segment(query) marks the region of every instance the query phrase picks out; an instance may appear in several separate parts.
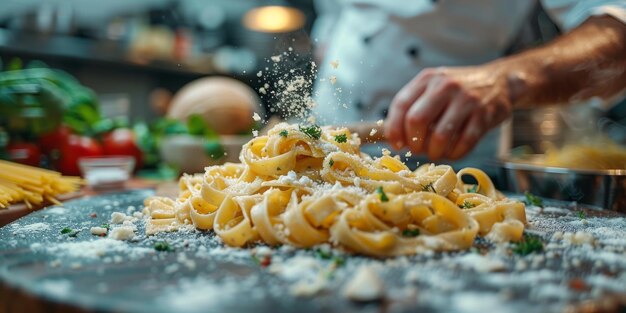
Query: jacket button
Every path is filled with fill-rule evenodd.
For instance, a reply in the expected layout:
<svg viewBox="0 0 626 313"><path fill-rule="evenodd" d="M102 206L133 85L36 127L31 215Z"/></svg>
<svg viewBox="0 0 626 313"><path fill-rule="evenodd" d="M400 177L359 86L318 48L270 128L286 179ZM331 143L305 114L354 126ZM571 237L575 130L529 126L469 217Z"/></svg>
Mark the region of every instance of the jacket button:
<svg viewBox="0 0 626 313"><path fill-rule="evenodd" d="M413 46L412 46L408 48L406 52L410 57L415 59L416 58L419 56L419 49L417 47Z"/></svg>

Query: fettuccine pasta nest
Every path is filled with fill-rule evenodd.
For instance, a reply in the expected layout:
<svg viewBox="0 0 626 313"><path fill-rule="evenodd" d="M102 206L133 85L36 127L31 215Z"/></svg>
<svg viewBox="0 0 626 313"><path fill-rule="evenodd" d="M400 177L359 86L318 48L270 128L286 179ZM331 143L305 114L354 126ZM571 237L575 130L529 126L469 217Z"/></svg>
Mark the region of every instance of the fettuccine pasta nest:
<svg viewBox="0 0 626 313"><path fill-rule="evenodd" d="M467 168L455 173L451 166L426 164L412 172L398 157L391 157L388 153L377 159L360 153L360 139L346 129L314 129L282 123L270 130L268 135L256 137L243 146L240 156L241 163L207 167L203 175L185 175L180 180L180 193L177 199L154 197L146 199L145 206L149 217L146 221L146 234L176 230L185 225L192 225L201 230L214 231L228 246L241 247L258 242L274 245L284 244L304 248L326 243L360 254L382 257L414 254L429 250L457 250L470 248L477 236L483 236L495 241L517 241L521 239L526 221L524 204L506 199L496 190L488 176L479 169ZM479 184L473 185L464 184L461 177L465 175L473 176Z"/></svg>

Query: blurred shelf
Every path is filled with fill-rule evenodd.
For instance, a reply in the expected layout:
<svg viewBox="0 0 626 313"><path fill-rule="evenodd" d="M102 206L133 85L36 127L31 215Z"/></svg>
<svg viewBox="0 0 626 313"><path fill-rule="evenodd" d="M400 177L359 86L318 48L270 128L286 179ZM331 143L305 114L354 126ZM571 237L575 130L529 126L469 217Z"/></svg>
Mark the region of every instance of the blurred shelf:
<svg viewBox="0 0 626 313"><path fill-rule="evenodd" d="M220 74L225 76L229 74L192 66L182 63L176 63L172 61L150 60L152 61L134 60L129 57L127 48L119 42L113 41L99 40L59 35L42 35L10 31L5 29L0 29L0 54L8 53L17 55L42 59L53 59L65 61L76 61L93 64L98 64L107 66L112 65L129 69L153 72L175 74L184 76L195 77Z"/></svg>

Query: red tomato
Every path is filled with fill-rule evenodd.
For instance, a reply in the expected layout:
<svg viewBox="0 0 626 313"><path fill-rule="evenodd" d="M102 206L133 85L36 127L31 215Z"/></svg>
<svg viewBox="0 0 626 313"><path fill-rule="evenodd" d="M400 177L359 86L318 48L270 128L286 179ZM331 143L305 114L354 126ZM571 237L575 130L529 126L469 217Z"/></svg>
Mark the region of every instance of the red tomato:
<svg viewBox="0 0 626 313"><path fill-rule="evenodd" d="M41 152L39 148L36 144L32 143L22 142L14 142L16 143L11 143L6 147L10 160L19 163L34 166L39 166L41 159Z"/></svg>
<svg viewBox="0 0 626 313"><path fill-rule="evenodd" d="M113 155L132 156L135 160L135 169L141 168L143 159L143 152L137 145L135 142L135 136L132 130L125 128L120 128L114 130L103 137L103 150L105 155Z"/></svg>
<svg viewBox="0 0 626 313"><path fill-rule="evenodd" d="M52 132L44 134L40 136L38 142L43 152L47 154L51 152L56 149L59 149L63 143L67 141L67 137L72 133L70 128L64 125L62 125Z"/></svg>
<svg viewBox="0 0 626 313"><path fill-rule="evenodd" d="M60 151L60 156L56 166L59 171L66 175L80 175L80 170L78 162L79 158L90 156L99 156L103 154L101 145L93 138L82 136L72 134L68 136L66 141L61 144Z"/></svg>

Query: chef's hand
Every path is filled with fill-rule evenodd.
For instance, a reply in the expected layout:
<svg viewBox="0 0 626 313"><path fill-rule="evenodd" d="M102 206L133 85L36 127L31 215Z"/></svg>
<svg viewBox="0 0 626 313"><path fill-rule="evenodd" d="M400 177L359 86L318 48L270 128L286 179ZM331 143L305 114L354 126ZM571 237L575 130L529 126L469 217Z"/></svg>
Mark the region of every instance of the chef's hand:
<svg viewBox="0 0 626 313"><path fill-rule="evenodd" d="M437 160L441 158L458 159L466 155L486 132L499 124L511 115L512 109L507 80L497 73L498 71L489 66L438 68L428 68L423 70L411 81L398 92L392 102L385 126L385 135L390 144L396 149L407 147L414 153L427 153L431 160Z"/></svg>
<svg viewBox="0 0 626 313"><path fill-rule="evenodd" d="M385 126L385 137L397 149L407 147L414 153L427 153L433 161L442 158L457 159L468 153L486 132L510 116L513 108L526 108L552 104L577 102L594 97L609 99L626 90L626 23L611 16L606 15L592 17L575 29L548 44L478 66L468 67L425 69L399 92L393 100Z"/></svg>

